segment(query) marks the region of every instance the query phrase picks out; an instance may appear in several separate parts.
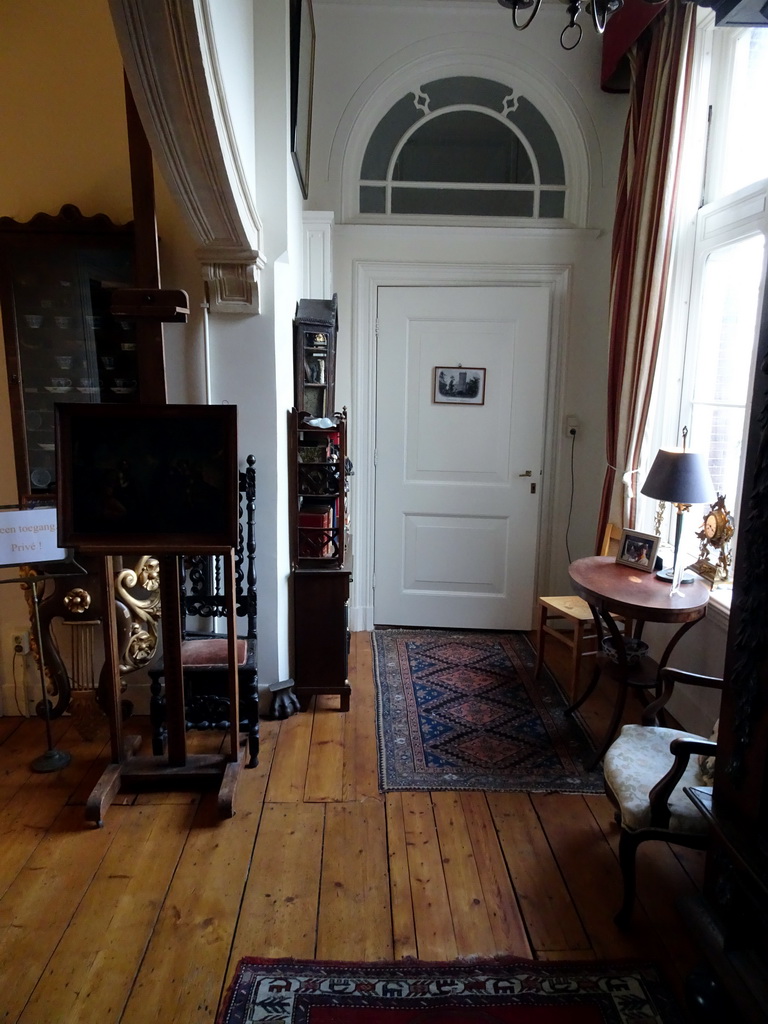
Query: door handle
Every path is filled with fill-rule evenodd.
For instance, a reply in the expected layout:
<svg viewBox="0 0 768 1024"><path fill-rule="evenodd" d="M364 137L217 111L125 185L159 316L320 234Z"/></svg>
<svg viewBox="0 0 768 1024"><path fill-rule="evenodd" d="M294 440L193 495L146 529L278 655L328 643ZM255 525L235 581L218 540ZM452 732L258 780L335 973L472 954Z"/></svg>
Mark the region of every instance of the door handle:
<svg viewBox="0 0 768 1024"><path fill-rule="evenodd" d="M518 473L519 477L531 477L533 472L529 469L524 472L519 474Z"/></svg>

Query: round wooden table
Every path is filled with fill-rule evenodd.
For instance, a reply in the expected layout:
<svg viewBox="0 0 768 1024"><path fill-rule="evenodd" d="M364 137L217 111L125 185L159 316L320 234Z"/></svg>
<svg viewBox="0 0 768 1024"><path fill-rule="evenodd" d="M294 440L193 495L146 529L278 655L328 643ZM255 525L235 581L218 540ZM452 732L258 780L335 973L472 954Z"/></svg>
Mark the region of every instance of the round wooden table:
<svg viewBox="0 0 768 1024"><path fill-rule="evenodd" d="M710 593L709 587L702 581L682 585L678 592L673 594L671 584L658 579L653 572L646 572L618 563L611 556L592 556L577 560L570 565L569 574L574 591L591 606L598 635L598 652L605 636L612 637L617 656L615 661L600 652L591 681L583 693L567 711L574 712L593 692L602 673L608 673L616 683L616 699L610 724L592 763L596 764L602 758L616 734L623 714L627 694L630 689L647 690L652 688L659 692L659 672L666 665L673 650L684 634L705 615ZM678 624L679 628L669 641L659 662L644 656L634 665L628 660L624 646L624 635L616 625L615 614L634 624L631 635L640 640L645 621ZM654 722L659 701L647 706L643 722Z"/></svg>

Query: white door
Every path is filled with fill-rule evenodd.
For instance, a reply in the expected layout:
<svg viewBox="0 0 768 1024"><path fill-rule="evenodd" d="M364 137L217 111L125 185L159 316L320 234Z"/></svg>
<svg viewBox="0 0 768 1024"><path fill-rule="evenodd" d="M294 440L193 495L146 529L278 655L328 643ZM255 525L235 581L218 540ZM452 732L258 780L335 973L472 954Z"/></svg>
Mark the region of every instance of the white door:
<svg viewBox="0 0 768 1024"><path fill-rule="evenodd" d="M378 294L374 623L396 625L519 630L531 628L540 500L549 328L549 291L545 287L380 287ZM454 394L477 369L484 370L484 400L465 403ZM436 401L436 367L452 368L454 391L446 402Z"/></svg>

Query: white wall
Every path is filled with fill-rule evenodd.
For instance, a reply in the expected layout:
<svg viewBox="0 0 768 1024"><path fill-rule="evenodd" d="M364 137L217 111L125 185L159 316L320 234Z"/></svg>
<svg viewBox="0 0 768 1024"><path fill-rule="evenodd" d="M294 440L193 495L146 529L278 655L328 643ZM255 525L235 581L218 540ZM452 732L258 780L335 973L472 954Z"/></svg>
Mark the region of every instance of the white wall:
<svg viewBox="0 0 768 1024"><path fill-rule="evenodd" d="M286 0L260 0L257 7L243 0L226 5L210 4L226 109L237 134L237 144L251 194L262 222L265 265L259 276L260 309L257 313L221 313L212 308L206 320L209 358L208 400L211 404L228 403L237 406L240 459L251 453L255 456L258 617L258 661L260 690L289 675L288 649L287 412L293 401L291 323L301 288L302 253L300 223L301 196L289 156L289 55L288 14ZM198 339L186 355L187 374L192 379L190 364L200 357Z"/></svg>
<svg viewBox="0 0 768 1024"><path fill-rule="evenodd" d="M704 620L696 623L681 640L670 658L670 665L704 675L722 677L724 668L728 625L727 617L720 608L710 605ZM667 708L686 730L708 737L719 714L720 691L680 685L676 687ZM665 646L675 631L674 627L651 623L644 632L644 639L650 643L650 654L657 659L661 656Z"/></svg>
<svg viewBox="0 0 768 1024"><path fill-rule="evenodd" d="M576 415L581 425L575 447L575 497L569 544L572 558L592 553L600 491L603 477L609 263L616 176L627 104L626 97L601 93L598 82L599 42L588 22L581 45L569 54L559 48L559 34L568 17L560 5L544 5L534 25L525 34L514 31L510 14L494 1L451 2L348 3L341 0L316 0L317 54L313 111L310 207L335 211L334 277L340 305L337 405L350 404L350 432L354 449L356 424L367 411L352 406L356 346L369 342L353 335L358 298L354 292L354 268L359 261L377 261L504 266L559 265L570 269L570 288L563 343L553 390L552 429L547 452L545 486L552 515L543 523L540 592L559 592L568 587L565 536L570 495L570 443L561 427L564 414ZM583 202L585 229L544 231L508 228L397 227L350 224L351 197L363 142L379 117L403 93L403 80L430 80L448 73L502 75L542 107L549 105L562 128L561 145L567 137L584 156L589 188ZM366 599L353 591L353 605ZM363 541L353 527L356 546Z"/></svg>
<svg viewBox="0 0 768 1024"><path fill-rule="evenodd" d="M245 133L237 136L246 169L252 165L252 192L263 227L263 247L266 263L259 280L260 310L258 315L210 313L208 324L210 340L210 402L238 404L239 453L255 455L258 618L258 659L260 691L289 676L289 642L288 577L290 572L287 523L287 414L293 403L292 321L297 300L302 294L301 195L289 153L289 42L286 0L261 0L256 7L240 1L232 7L210 6L215 15L215 33L228 108ZM252 55L246 55L237 36L247 34L251 25ZM245 74L238 74L238 53L243 60Z"/></svg>

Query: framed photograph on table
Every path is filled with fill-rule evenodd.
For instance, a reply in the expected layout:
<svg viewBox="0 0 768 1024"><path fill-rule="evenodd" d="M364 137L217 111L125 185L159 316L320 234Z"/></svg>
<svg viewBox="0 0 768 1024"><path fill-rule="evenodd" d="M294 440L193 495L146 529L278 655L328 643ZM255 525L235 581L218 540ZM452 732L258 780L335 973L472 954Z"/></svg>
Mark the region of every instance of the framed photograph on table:
<svg viewBox="0 0 768 1024"><path fill-rule="evenodd" d="M646 572L653 572L660 538L656 536L628 529L623 529L621 537L616 562Z"/></svg>
<svg viewBox="0 0 768 1024"><path fill-rule="evenodd" d="M315 28L311 0L291 0L290 19L291 107L291 154L304 198L308 198L313 84L315 48Z"/></svg>

